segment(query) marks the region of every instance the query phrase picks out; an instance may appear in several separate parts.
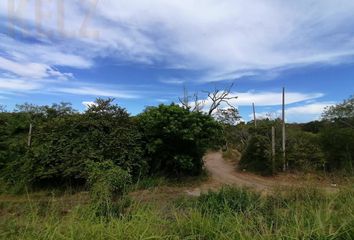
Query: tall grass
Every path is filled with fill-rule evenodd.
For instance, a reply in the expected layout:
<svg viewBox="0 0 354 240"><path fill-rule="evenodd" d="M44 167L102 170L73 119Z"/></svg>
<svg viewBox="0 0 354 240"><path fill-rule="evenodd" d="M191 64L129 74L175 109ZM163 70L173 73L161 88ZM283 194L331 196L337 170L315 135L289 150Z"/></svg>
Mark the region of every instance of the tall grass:
<svg viewBox="0 0 354 240"><path fill-rule="evenodd" d="M163 208L157 203L138 203L133 201L122 210L112 209L112 211L120 211L121 214L99 215L93 209L92 204L71 204L54 197L45 201L28 201L24 203L0 202L0 238L5 239L126 239L251 239L354 239L354 188L348 188L333 194L326 194L312 188L299 188L287 190L276 190L273 194L264 196L246 189L231 188L227 187L218 192L205 194L198 198L186 198L180 199Z"/></svg>

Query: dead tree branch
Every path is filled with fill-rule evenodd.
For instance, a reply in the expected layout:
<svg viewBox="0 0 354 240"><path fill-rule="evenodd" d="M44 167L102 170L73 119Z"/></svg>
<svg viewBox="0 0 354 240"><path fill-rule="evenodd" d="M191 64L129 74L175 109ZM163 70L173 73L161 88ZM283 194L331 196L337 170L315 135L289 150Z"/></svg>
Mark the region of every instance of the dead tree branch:
<svg viewBox="0 0 354 240"><path fill-rule="evenodd" d="M208 115L212 115L214 111L218 109L220 106L223 103L229 106L230 108L235 109L236 109L230 102L231 100L239 98L236 96L230 96L232 88L233 88L234 84L231 84L227 89L223 90L222 90L215 88L213 92L205 91L204 91L208 96L208 98L211 102L211 104L208 111Z"/></svg>

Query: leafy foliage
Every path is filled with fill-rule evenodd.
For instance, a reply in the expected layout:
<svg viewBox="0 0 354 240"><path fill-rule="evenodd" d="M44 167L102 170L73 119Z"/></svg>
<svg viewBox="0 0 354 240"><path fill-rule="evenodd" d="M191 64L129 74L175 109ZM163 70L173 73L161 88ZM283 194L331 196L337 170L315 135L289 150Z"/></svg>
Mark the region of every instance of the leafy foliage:
<svg viewBox="0 0 354 240"><path fill-rule="evenodd" d="M148 108L137 118L146 143L146 154L149 159L150 173L164 172L172 175L179 176L183 174L189 175L200 174L203 165L202 158L208 148L216 148L222 145L221 126L211 117L199 112L192 112L177 105L172 104L171 106L164 105Z"/></svg>
<svg viewBox="0 0 354 240"><path fill-rule="evenodd" d="M239 122L240 118L240 116L238 110L235 108L230 108L226 109L217 109L217 110L213 115L214 118L225 125L235 125Z"/></svg>
<svg viewBox="0 0 354 240"><path fill-rule="evenodd" d="M354 95L353 95L339 104L333 106L327 107L323 115L324 120L339 121L346 123L348 120L353 121L354 117ZM349 122L347 124L351 125Z"/></svg>
<svg viewBox="0 0 354 240"><path fill-rule="evenodd" d="M330 170L336 170L343 169L349 172L353 173L354 171L354 129L350 128L341 128L332 126L327 128L321 132L321 143L324 151L326 155L327 163L327 168Z"/></svg>
<svg viewBox="0 0 354 240"><path fill-rule="evenodd" d="M315 134L296 130L288 130L287 145L287 160L291 169L306 170L323 170L325 166L326 162L323 150L322 150L319 136Z"/></svg>
<svg viewBox="0 0 354 240"><path fill-rule="evenodd" d="M329 169L344 169L349 172L353 173L354 171L353 164L354 166L354 99L354 95L345 100L341 103L331 107L327 108L323 115L324 120L328 121L326 127L320 132L321 140L323 148L326 153L328 161L328 165Z"/></svg>
<svg viewBox="0 0 354 240"><path fill-rule="evenodd" d="M14 145L23 151L13 151L16 156L6 161L3 167L4 171L3 177L13 184L24 178L30 184L48 185L68 183L84 183L88 177L87 166L93 162L105 162L110 161L126 171L136 177L147 168L142 156L141 137L137 128L132 121L125 109L112 104L112 99L104 100L100 99L84 113L80 114L63 105L59 106L34 108L30 104L20 108L25 112L14 113L14 119L22 118L29 119L26 121L22 120L19 126L24 125L20 132L25 134L29 130L25 127L31 119L34 123L32 148L28 149L23 141ZM26 135L21 134L21 138L26 139ZM11 144L8 144L7 148L11 148Z"/></svg>
<svg viewBox="0 0 354 240"><path fill-rule="evenodd" d="M118 197L122 197L124 192L126 188L132 181L131 176L127 171L123 170L112 162L110 160L105 162L95 162L89 163L88 168L88 183L90 187L92 205L96 213L101 216L118 215L116 214L120 212L119 205L116 204L114 200Z"/></svg>
<svg viewBox="0 0 354 240"><path fill-rule="evenodd" d="M253 135L249 141L248 145L244 152L243 151L242 157L240 161L240 168L260 173L265 175L269 175L273 173L273 168L271 155L271 151L270 142L268 138L264 136L260 135Z"/></svg>

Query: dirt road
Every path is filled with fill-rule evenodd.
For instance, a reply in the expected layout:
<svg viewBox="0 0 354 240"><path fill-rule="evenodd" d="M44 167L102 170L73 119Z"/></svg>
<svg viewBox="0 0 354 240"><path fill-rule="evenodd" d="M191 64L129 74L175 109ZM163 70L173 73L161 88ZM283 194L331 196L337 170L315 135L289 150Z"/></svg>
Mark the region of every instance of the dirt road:
<svg viewBox="0 0 354 240"><path fill-rule="evenodd" d="M274 177L264 177L253 174L252 173L242 172L237 169L237 165L235 162L231 162L224 160L220 152L214 152L207 154L204 158L205 166L210 176L209 181L205 182L200 186L190 190L185 190L188 195L198 196L201 192L205 192L209 190L216 190L225 185L232 185L236 186L247 187L260 191L265 192L275 187L290 186L299 186L314 185L314 183L310 181L306 181L305 179L299 179L288 174L286 175L281 175ZM315 185L327 191L336 191L336 188L330 186L329 182L320 182L318 181Z"/></svg>

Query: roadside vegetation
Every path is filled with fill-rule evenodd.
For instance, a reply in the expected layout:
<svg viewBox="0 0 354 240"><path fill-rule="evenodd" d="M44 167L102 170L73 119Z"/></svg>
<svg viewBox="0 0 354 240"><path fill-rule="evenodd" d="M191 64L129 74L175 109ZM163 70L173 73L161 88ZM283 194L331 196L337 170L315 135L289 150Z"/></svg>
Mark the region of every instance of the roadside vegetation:
<svg viewBox="0 0 354 240"><path fill-rule="evenodd" d="M330 194L312 187L273 189L265 195L250 189L225 187L216 192L203 193L200 197L177 196L170 201L140 201L132 196L131 192L173 182L184 182L188 179L204 179L203 157L208 150L222 151L230 158L239 158L239 169L265 175L275 175L283 170L284 160L281 149L281 121L277 119L258 119L256 128L253 122L237 124L239 118L237 108L219 109L220 104L228 99L230 89L221 93L217 90L208 94L213 103L208 113L202 113L197 96L194 108L189 105L190 100L185 96L185 104L172 104L146 108L144 112L136 116L130 116L126 109L114 104L113 99L98 99L83 113L75 110L67 103L55 104L48 106L20 105L12 112L0 112L0 238L7 239L354 239L354 185L349 184ZM322 120L305 124L287 124L287 151L285 160L288 172L312 172L318 174L330 174L352 178L354 159L354 98L352 97L340 104L329 108L324 112ZM275 127L276 136L275 149L276 154L272 156L271 139L271 127Z"/></svg>
<svg viewBox="0 0 354 240"><path fill-rule="evenodd" d="M286 159L283 158L281 137L282 131L282 123L280 119L276 119L266 118L257 120L257 128L252 120L246 124L242 123L235 126L224 124L227 150L236 150L242 154L240 161L240 168L266 175L272 175L283 171L284 164L286 164L287 171L298 172L311 172L340 175L353 176L354 172L354 99L353 96L338 105L327 108L324 112L321 121L315 121L303 124L286 124ZM274 158L272 155L272 127L275 127L275 153Z"/></svg>
<svg viewBox="0 0 354 240"><path fill-rule="evenodd" d="M130 239L227 239L231 240L236 239L353 239L354 233L354 193L353 188L342 189L339 193L327 195L318 190L310 188L276 190L272 195L264 196L247 189L225 188L217 192L204 194L197 198L180 198L163 207L160 202L151 203L137 202L126 197L116 201L114 206L102 211L102 205L97 203L75 204L74 199L69 200L64 197L49 197L49 199L37 201L30 200L18 203L2 201L0 207L1 216L0 221L1 228L0 235L2 239Z"/></svg>

